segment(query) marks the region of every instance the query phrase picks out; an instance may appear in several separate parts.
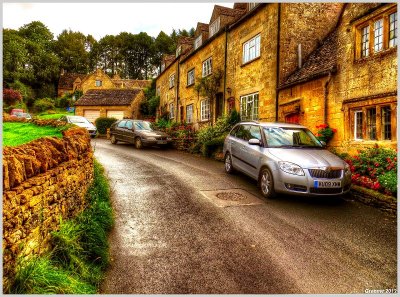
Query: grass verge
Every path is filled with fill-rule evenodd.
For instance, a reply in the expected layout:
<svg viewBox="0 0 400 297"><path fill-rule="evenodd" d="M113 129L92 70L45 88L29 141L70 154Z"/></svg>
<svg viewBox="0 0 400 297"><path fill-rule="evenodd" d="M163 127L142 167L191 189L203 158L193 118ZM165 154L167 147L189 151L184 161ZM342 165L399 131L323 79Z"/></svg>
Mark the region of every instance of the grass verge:
<svg viewBox="0 0 400 297"><path fill-rule="evenodd" d="M17 146L39 138L47 136L55 136L61 138L62 136L61 130L62 131L61 127L57 128L49 126L38 126L32 123L14 122L3 122L3 146Z"/></svg>
<svg viewBox="0 0 400 297"><path fill-rule="evenodd" d="M104 272L109 263L109 248L106 236L112 227L114 219L110 201L110 189L108 181L104 175L104 168L95 160L94 165L94 180L87 193L88 206L80 215L73 219L61 222L59 231L52 233L52 242L54 249L48 254L40 256L18 264L16 276L9 293L20 294L96 294L103 278Z"/></svg>

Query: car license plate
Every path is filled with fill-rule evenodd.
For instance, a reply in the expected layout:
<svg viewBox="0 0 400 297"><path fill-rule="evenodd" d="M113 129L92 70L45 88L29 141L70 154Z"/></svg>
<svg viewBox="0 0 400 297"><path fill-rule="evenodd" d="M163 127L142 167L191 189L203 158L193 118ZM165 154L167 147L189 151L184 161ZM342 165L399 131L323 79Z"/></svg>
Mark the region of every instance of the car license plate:
<svg viewBox="0 0 400 297"><path fill-rule="evenodd" d="M158 141L157 144L166 144L168 142L166 141Z"/></svg>
<svg viewBox="0 0 400 297"><path fill-rule="evenodd" d="M341 181L314 181L314 187L317 188L340 188L341 186Z"/></svg>

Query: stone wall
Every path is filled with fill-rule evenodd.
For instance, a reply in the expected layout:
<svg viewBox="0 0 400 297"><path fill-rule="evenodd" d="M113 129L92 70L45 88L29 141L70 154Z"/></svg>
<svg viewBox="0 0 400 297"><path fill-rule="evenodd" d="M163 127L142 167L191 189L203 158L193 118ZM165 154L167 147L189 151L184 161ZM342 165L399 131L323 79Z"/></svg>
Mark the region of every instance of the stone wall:
<svg viewBox="0 0 400 297"><path fill-rule="evenodd" d="M63 138L48 137L39 139L17 147L3 147L3 289L9 286L18 258L41 254L50 248L49 240L51 232L57 230L61 219L66 219L74 216L83 210L85 206L85 196L87 189L93 178L93 154L88 133L84 128L72 128L63 132Z"/></svg>

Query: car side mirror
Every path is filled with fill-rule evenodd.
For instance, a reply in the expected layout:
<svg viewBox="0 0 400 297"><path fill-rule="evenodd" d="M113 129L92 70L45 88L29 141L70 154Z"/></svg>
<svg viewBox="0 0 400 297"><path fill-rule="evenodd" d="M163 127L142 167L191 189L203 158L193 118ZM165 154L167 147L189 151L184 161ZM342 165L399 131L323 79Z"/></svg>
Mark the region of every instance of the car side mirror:
<svg viewBox="0 0 400 297"><path fill-rule="evenodd" d="M325 147L327 146L327 145L325 141L320 141L320 142L324 148Z"/></svg>
<svg viewBox="0 0 400 297"><path fill-rule="evenodd" d="M250 139L248 142L250 145L260 145L260 140L255 138Z"/></svg>

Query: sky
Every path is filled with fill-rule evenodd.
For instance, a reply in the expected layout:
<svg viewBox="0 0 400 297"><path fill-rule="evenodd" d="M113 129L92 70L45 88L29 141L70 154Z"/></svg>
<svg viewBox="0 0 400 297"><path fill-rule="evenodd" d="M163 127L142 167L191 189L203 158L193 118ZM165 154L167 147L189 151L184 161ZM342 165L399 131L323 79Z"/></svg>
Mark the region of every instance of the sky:
<svg viewBox="0 0 400 297"><path fill-rule="evenodd" d="M3 3L3 28L17 29L24 25L34 21L40 21L45 24L54 35L55 39L65 29L75 31L79 31L86 35L90 34L98 40L106 35L117 35L121 32L127 32L135 34L142 32L146 32L150 36L156 37L161 30L168 34L172 33L172 29L184 29L188 30L193 27L196 28L197 22L209 23L211 16L214 4L217 4L232 8L233 2L227 2L225 3Z"/></svg>

